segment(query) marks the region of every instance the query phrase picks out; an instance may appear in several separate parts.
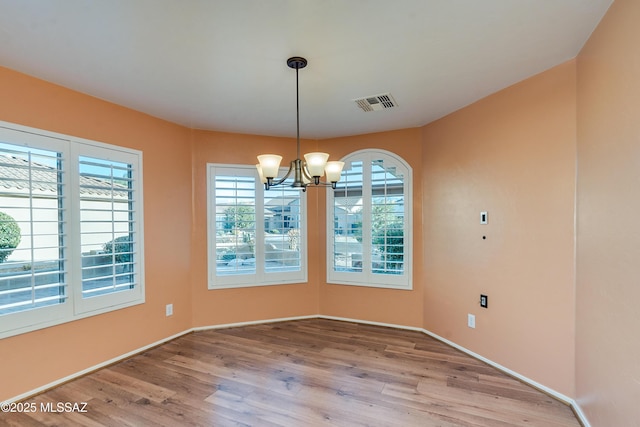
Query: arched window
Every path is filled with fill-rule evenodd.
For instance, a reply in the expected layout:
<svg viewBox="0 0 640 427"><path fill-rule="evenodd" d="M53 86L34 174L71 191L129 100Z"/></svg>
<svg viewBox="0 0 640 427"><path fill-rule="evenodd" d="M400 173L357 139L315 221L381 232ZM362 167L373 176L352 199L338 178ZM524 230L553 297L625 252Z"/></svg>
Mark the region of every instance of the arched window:
<svg viewBox="0 0 640 427"><path fill-rule="evenodd" d="M329 283L402 289L411 289L412 255L411 215L412 207L412 172L410 167L402 158L388 151L373 149L356 151L344 158L345 165L336 190L327 192L327 227L328 231L327 248L327 279Z"/></svg>

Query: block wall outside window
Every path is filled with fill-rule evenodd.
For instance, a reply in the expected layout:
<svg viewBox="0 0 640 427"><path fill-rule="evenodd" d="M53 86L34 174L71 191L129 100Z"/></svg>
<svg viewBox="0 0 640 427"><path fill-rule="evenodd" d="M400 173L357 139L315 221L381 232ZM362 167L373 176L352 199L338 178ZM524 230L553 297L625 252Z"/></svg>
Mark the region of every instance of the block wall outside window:
<svg viewBox="0 0 640 427"><path fill-rule="evenodd" d="M9 336L144 302L142 198L142 154L137 151L21 126L0 122L0 265L0 337Z"/></svg>

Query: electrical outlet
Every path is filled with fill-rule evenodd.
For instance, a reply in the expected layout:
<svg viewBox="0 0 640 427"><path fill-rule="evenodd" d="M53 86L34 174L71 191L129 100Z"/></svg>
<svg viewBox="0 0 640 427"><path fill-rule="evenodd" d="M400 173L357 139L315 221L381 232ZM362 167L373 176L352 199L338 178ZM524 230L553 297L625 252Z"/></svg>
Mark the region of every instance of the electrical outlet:
<svg viewBox="0 0 640 427"><path fill-rule="evenodd" d="M486 295L481 294L480 297L480 306L484 308L488 308L488 296Z"/></svg>
<svg viewBox="0 0 640 427"><path fill-rule="evenodd" d="M167 304L166 307L166 316L172 316L173 314L173 304Z"/></svg>
<svg viewBox="0 0 640 427"><path fill-rule="evenodd" d="M468 314L468 327L471 328L475 328L475 315L472 314Z"/></svg>

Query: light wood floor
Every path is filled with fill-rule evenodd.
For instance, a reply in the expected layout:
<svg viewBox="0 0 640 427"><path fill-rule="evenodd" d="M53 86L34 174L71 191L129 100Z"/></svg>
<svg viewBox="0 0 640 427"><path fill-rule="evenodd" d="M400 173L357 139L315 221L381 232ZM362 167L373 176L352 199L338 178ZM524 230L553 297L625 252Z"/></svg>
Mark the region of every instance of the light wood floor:
<svg viewBox="0 0 640 427"><path fill-rule="evenodd" d="M60 386L22 403L36 406L36 413L0 413L0 425L35 426L47 425L126 426L376 426L492 427L511 426L573 427L580 426L570 407L422 333L321 319L312 319L192 333L114 365ZM86 403L85 412L52 413L45 410L57 407L58 402Z"/></svg>

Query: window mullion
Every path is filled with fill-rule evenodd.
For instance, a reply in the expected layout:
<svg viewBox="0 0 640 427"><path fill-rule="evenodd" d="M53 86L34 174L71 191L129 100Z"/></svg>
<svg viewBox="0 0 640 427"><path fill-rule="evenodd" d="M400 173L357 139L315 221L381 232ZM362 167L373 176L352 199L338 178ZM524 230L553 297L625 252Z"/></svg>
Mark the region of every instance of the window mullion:
<svg viewBox="0 0 640 427"><path fill-rule="evenodd" d="M35 252L35 236L33 223L34 219L34 203L33 180L33 163L32 154L30 151L27 155L28 163L28 173L29 203L29 224L30 230L29 234L30 240L30 258L32 261L30 267L31 297L32 304L36 299L35 291L36 293L35 272L33 259L34 261L36 259Z"/></svg>
<svg viewBox="0 0 640 427"><path fill-rule="evenodd" d="M266 261L264 251L265 246L264 241L265 237L264 198L265 200L264 193L265 191L260 180L255 180L255 243L256 271L256 277L258 284L264 281L266 276L265 267L265 263Z"/></svg>
<svg viewBox="0 0 640 427"><path fill-rule="evenodd" d="M66 210L66 205L68 202L67 192L70 186L65 184L65 179L69 174L65 172L65 167L68 163L68 152L65 152L64 155L58 152L56 166L58 171L56 175L58 200L57 207L58 205L58 228L58 261L59 281L62 285L62 290L63 296L61 303L68 299L71 293L67 288L69 281L69 260L69 252L67 246L69 237L67 236L68 230Z"/></svg>
<svg viewBox="0 0 640 427"><path fill-rule="evenodd" d="M363 210L362 220L363 224L362 235L362 272L365 280L369 281L371 275L373 246L372 239L372 193L372 187L371 182L372 175L371 158L367 155L363 160L362 201L363 205L362 212Z"/></svg>

